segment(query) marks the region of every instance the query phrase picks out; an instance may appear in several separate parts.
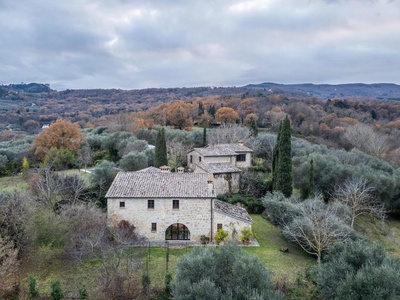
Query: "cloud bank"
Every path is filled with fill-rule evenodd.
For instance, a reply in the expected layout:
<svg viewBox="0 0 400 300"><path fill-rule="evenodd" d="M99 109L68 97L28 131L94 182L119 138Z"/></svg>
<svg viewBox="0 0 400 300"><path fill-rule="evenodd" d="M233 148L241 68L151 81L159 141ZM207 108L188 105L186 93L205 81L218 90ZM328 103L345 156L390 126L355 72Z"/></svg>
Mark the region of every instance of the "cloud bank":
<svg viewBox="0 0 400 300"><path fill-rule="evenodd" d="M311 83L386 82L400 83L400 34L400 0L253 0L243 1L221 0L188 1L180 0L171 1L79 0L60 1L46 0L0 0L0 84L27 82L50 83L53 88L60 90L70 88L121 88L125 89L157 87L206 86L229 86L268 81L282 83Z"/></svg>

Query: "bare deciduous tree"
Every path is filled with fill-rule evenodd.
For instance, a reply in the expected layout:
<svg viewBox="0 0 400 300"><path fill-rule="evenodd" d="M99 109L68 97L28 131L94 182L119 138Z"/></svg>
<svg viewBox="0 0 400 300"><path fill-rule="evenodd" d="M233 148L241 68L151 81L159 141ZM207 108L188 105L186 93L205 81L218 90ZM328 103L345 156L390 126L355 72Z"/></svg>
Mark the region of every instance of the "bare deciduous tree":
<svg viewBox="0 0 400 300"><path fill-rule="evenodd" d="M386 155L390 148L389 140L388 136L378 132L374 130L369 126L362 124L356 124L352 126L349 126L345 132L344 131L344 136L349 143L354 147L359 150L365 153L378 157L382 158Z"/></svg>
<svg viewBox="0 0 400 300"><path fill-rule="evenodd" d="M89 186L88 182L79 174L69 174L64 176L60 179L63 181L64 187L64 191L63 189L64 194L63 196L67 202L72 204L76 204L78 201L83 199L87 193Z"/></svg>
<svg viewBox="0 0 400 300"><path fill-rule="evenodd" d="M186 154L192 149L193 145L192 143L186 143L182 141L178 138L173 138L167 142L167 146L170 162L171 160L173 164L173 168L175 168L175 172L177 167L181 167L186 164Z"/></svg>
<svg viewBox="0 0 400 300"><path fill-rule="evenodd" d="M357 177L352 177L347 179L344 183L336 188L333 197L336 200L348 206L351 212L351 228L355 227L354 226L355 219L361 215L368 215L376 217L383 219L385 218L385 211L384 204L379 202L375 200L373 196L374 188L368 184L368 182L366 179Z"/></svg>
<svg viewBox="0 0 400 300"><path fill-rule="evenodd" d="M273 134L268 133L260 135L254 140L253 145L253 154L258 157L262 157L270 162L272 162L272 160L273 150L276 144L276 134Z"/></svg>
<svg viewBox="0 0 400 300"><path fill-rule="evenodd" d="M8 191L9 192L3 191L0 195L0 235L7 236L13 241L15 248L22 250L28 241L28 236L25 231L26 222L29 217L30 213L34 207L34 203L30 202L30 198L25 192L18 191L18 190Z"/></svg>
<svg viewBox="0 0 400 300"><path fill-rule="evenodd" d="M70 245L68 253L74 258L81 262L84 267L94 268L95 274L99 276L99 282L105 293L110 299L124 299L123 296L129 293L131 297L137 299L139 290L138 288L137 275L138 271L141 267L142 259L144 255L142 247L133 247L145 243L135 232L135 227L126 221L122 221L115 227L111 227L107 226L106 214L92 204L80 204L67 207L63 210L61 216L70 221L73 228L70 235ZM96 263L91 265L86 264L87 258Z"/></svg>
<svg viewBox="0 0 400 300"><path fill-rule="evenodd" d="M298 204L298 211L299 215L293 219L290 223L285 225L283 231L284 235L290 240L296 242L306 252L317 257L318 264L320 265L322 253L338 242L343 242L347 240L349 235L350 230L339 216L341 215L341 210L339 205L328 205L323 202L322 198L316 197L317 198L310 199Z"/></svg>
<svg viewBox="0 0 400 300"><path fill-rule="evenodd" d="M242 126L235 124L229 124L225 125L220 125L222 126L210 132L207 138L209 144L234 143L241 141L248 144L252 139L252 133L248 127Z"/></svg>
<svg viewBox="0 0 400 300"><path fill-rule="evenodd" d="M42 168L37 176L38 177L33 178L33 181L31 185L32 192L39 198L37 199L47 207L51 209L56 209L56 204L61 200L61 196L65 188L64 182L60 176L53 171L50 167Z"/></svg>
<svg viewBox="0 0 400 300"><path fill-rule="evenodd" d="M1 277L0 284L0 298L5 293L12 291L15 287L17 279L17 275L19 263L18 258L18 249L15 248L14 243L1 235L0 236L0 279Z"/></svg>

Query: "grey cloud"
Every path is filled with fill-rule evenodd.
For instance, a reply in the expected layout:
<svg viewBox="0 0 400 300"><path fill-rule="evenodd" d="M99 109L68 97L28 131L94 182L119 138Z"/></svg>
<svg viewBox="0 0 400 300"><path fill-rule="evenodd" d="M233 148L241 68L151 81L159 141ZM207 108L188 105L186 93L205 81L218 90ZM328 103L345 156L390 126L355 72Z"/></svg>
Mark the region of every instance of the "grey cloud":
<svg viewBox="0 0 400 300"><path fill-rule="evenodd" d="M400 25L400 1L324 0L264 0L232 1L228 0L204 1L137 1L116 0L88 1L71 0L67 1L38 0L33 3L26 0L2 0L0 4L0 31L3 45L0 49L0 83L39 81L51 83L56 88L86 88L105 87L128 88L204 85L239 85L262 81L293 82L345 82L349 80L370 82L383 81L398 81L400 38L397 31Z"/></svg>

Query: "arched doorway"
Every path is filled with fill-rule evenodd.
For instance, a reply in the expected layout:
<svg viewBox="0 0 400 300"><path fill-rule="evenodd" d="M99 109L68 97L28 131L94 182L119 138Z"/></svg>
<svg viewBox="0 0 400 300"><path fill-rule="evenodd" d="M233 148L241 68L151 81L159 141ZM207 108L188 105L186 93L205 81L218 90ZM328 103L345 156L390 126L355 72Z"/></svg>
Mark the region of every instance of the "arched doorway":
<svg viewBox="0 0 400 300"><path fill-rule="evenodd" d="M190 232L188 228L183 224L179 223L175 223L175 224L170 225L167 229L165 233L165 239L168 240L190 240Z"/></svg>

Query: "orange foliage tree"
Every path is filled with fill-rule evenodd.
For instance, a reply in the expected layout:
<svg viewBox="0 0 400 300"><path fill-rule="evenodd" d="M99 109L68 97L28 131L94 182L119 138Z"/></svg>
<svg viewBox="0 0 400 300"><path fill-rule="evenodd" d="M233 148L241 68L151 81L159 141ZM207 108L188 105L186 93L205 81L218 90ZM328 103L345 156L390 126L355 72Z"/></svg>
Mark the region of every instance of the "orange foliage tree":
<svg viewBox="0 0 400 300"><path fill-rule="evenodd" d="M86 138L84 134L80 129L77 123L71 123L70 121L63 119L58 119L57 121L51 124L49 128L46 129L37 136L34 141L33 146L35 151L35 155L40 159L43 159L46 154L51 148L55 148L59 149L63 148L75 153L80 149L80 147Z"/></svg>
<svg viewBox="0 0 400 300"><path fill-rule="evenodd" d="M191 114L191 110L195 109L194 108L193 104L180 101L176 101L172 103L171 103L166 110L166 114L167 118L169 124L174 127L180 129L191 129L193 125L193 120Z"/></svg>
<svg viewBox="0 0 400 300"><path fill-rule="evenodd" d="M234 123L239 119L239 115L238 114L234 109L227 107L221 107L216 111L215 116L218 121L224 124L230 124Z"/></svg>
<svg viewBox="0 0 400 300"><path fill-rule="evenodd" d="M256 123L258 120L258 116L256 114L252 113L248 114L244 119L244 124L246 125L250 125L252 120L254 120Z"/></svg>

